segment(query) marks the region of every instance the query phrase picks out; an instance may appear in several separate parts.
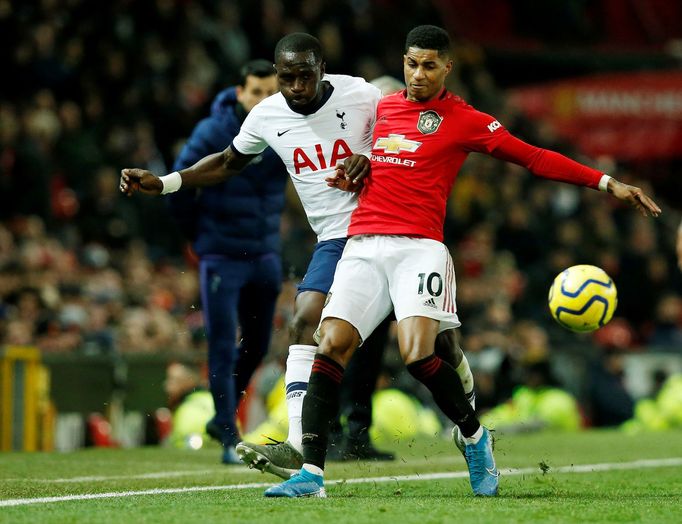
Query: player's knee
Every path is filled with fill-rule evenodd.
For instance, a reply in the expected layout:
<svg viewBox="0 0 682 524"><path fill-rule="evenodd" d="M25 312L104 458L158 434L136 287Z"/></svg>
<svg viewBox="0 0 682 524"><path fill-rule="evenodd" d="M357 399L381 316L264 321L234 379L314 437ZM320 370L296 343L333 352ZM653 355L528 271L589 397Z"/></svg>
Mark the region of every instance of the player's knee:
<svg viewBox="0 0 682 524"><path fill-rule="evenodd" d="M308 327L306 321L301 315L295 314L289 324L289 331L291 339L296 342L300 337L302 332Z"/></svg>
<svg viewBox="0 0 682 524"><path fill-rule="evenodd" d="M296 344L314 344L313 335L318 326L319 320L315 321L311 317L304 314L298 314L297 312L294 316L289 325L289 334L291 343Z"/></svg>
<svg viewBox="0 0 682 524"><path fill-rule="evenodd" d="M323 354L331 358L345 366L349 361L354 351L359 344L359 336L356 329L348 322L336 319L327 319L320 325L320 342L318 352Z"/></svg>
<svg viewBox="0 0 682 524"><path fill-rule="evenodd" d="M409 366L409 365L429 357L434 353L434 348L416 344L415 345L411 345L401 348L401 354L403 358L404 363Z"/></svg>
<svg viewBox="0 0 682 524"><path fill-rule="evenodd" d="M304 292L297 297L294 315L289 325L291 342L295 344L313 344L313 335L319 324L325 295L314 292Z"/></svg>

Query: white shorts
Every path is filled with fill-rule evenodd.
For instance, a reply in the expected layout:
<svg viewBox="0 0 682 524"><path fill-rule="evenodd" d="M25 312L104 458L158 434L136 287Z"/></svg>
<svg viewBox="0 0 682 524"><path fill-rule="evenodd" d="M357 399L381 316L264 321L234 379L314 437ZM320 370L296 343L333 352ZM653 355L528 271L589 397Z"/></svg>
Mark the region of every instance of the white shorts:
<svg viewBox="0 0 682 524"><path fill-rule="evenodd" d="M332 286L323 310L321 320L332 317L346 320L358 330L362 340L366 339L393 309L398 322L407 317L420 316L440 321L439 331L460 327L455 300L456 292L455 275L452 259L446 247L440 242L430 239L399 236L362 235L350 238L337 265Z"/></svg>

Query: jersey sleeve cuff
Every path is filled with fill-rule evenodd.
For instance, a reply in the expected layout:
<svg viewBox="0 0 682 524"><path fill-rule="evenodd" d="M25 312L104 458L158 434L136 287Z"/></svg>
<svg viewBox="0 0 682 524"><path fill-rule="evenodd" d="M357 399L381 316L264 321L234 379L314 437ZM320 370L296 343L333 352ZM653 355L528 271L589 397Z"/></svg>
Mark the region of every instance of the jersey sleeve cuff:
<svg viewBox="0 0 682 524"><path fill-rule="evenodd" d="M232 151L238 155L243 156L247 156L246 154L240 151L239 150L234 144L234 142L232 142L229 146L232 150Z"/></svg>

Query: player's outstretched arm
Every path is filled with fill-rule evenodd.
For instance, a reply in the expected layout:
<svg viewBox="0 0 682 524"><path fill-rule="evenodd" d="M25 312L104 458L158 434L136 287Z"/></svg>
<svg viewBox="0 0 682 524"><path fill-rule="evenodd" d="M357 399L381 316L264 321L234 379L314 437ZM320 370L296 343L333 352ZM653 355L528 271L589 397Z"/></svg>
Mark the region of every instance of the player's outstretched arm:
<svg viewBox="0 0 682 524"><path fill-rule="evenodd" d="M608 180L607 191L617 198L627 202L641 212L643 216L652 216L657 217L661 212L660 207L638 187L627 185L612 178Z"/></svg>
<svg viewBox="0 0 682 524"><path fill-rule="evenodd" d="M355 192L361 189L363 179L370 173L370 162L368 158L363 155L354 154L344 160L343 164L337 164L335 174L325 179L329 187L335 187L341 190L351 192Z"/></svg>
<svg viewBox="0 0 682 524"><path fill-rule="evenodd" d="M208 155L189 168L160 177L155 175L149 171L141 169L128 168L121 170L120 185L120 191L128 196L136 192L152 195L164 194L174 192L183 187L203 187L217 184L238 173L250 160L253 156L241 155L228 146L223 152Z"/></svg>
<svg viewBox="0 0 682 524"><path fill-rule="evenodd" d="M638 187L622 183L613 178L575 161L556 152L531 145L511 135L506 135L491 154L497 158L515 163L527 168L535 175L543 178L596 188L607 191L616 197L627 202L638 210L644 215L658 216L661 212L660 207ZM606 187L602 187L602 183L607 180Z"/></svg>

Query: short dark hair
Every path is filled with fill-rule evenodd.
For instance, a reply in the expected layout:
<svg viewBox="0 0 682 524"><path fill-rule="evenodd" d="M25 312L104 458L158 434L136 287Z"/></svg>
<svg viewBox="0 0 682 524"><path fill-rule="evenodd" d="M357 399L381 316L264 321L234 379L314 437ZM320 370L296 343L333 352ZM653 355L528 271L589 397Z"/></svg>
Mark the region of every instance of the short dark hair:
<svg viewBox="0 0 682 524"><path fill-rule="evenodd" d="M443 28L432 25L422 25L414 28L407 34L405 45L405 53L411 47L415 47L421 49L429 49L438 51L438 55L446 54L450 54L451 48L451 42L449 34Z"/></svg>
<svg viewBox="0 0 682 524"><path fill-rule="evenodd" d="M276 73L271 62L263 59L256 59L248 62L241 68L240 73L239 81L238 85L245 87L247 76L255 76L259 78L265 78L273 75Z"/></svg>
<svg viewBox="0 0 682 524"><path fill-rule="evenodd" d="M319 40L310 34L304 33L291 33L280 39L276 45L274 53L276 62L279 55L283 53L288 52L298 53L303 52L312 52L317 63L321 62L323 58L322 46Z"/></svg>

